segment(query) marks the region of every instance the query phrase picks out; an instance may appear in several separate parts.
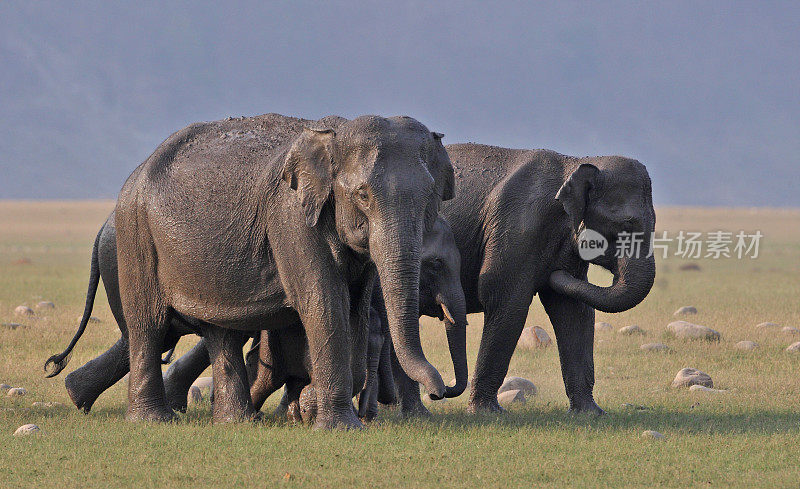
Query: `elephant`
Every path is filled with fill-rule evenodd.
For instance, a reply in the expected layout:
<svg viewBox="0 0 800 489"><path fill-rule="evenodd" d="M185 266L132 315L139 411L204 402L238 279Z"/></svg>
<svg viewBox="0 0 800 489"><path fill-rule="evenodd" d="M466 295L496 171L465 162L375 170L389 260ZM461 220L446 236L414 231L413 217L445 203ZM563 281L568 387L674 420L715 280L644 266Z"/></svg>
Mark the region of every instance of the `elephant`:
<svg viewBox="0 0 800 489"><path fill-rule="evenodd" d="M389 316L389 327L401 364L410 377L425 384L435 399L452 393L422 352L418 329L420 252L424 231L433 225L441 202L453 198L453 168L441 142L442 137L411 117L362 116L352 120L329 117L316 122L268 113L268 115L193 124L169 137L127 180L119 194L115 214L119 295L126 334L112 349L128 349L130 370L128 420L166 421L175 417L167 402L160 366L162 352L171 348L181 334L197 333L204 337L215 378L214 421L250 420L256 415L249 394L241 347L252 332L302 322L307 337L319 403L316 428L361 427L349 399L365 382L368 309L375 277L381 277ZM44 367L53 366L52 376L62 370L87 321L86 313L68 349L50 358ZM94 246L87 308L90 312L97 280L99 234Z"/></svg>
<svg viewBox="0 0 800 489"><path fill-rule="evenodd" d="M438 318L444 321L455 369L456 382L448 397L460 395L465 390L468 380L465 337L463 333L467 324L465 302L460 280L460 258L450 226L444 219L438 218L431 228L424 234L421 258L419 305L420 314ZM299 421L301 409L299 402L302 389L311 382L311 365L305 335L300 323L281 329L260 331L260 336L246 356L251 398L255 409L259 410L267 398L285 384L286 392L281 404L293 421ZM396 402L390 355L392 347L380 283L376 283L370 313L366 381L358 396L358 417L367 420L373 419L377 413L377 403L390 404ZM171 366L164 376L168 397L176 409L185 409L187 392L191 384L209 364L209 358L202 340Z"/></svg>
<svg viewBox="0 0 800 489"><path fill-rule="evenodd" d="M504 379L534 296L538 294L554 328L570 412L604 413L594 400L593 328L595 309L612 313L631 309L647 296L655 280L655 261L649 250L655 223L650 176L642 163L622 156L570 157L547 150L519 150L471 143L447 145L456 178L456 198L442 205L441 214L450 222L461 257L461 279L469 314L483 312L485 320L467 410L501 412L496 394ZM608 241L606 250L585 262L579 252L579 237L585 228L597 231ZM614 274L610 287L598 287L586 281L589 262L601 266ZM401 396L402 410L409 413L424 410L418 395ZM617 253L632 236L638 236L642 253ZM401 371L394 371L399 388L417 385Z"/></svg>

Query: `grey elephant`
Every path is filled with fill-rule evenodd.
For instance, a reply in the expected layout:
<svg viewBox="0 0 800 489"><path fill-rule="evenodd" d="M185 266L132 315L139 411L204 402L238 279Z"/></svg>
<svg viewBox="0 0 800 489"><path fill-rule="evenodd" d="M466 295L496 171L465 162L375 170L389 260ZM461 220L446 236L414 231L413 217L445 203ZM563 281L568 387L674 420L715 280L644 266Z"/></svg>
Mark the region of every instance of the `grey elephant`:
<svg viewBox="0 0 800 489"><path fill-rule="evenodd" d="M655 281L655 261L648 251L655 222L650 178L644 165L635 160L618 156L575 158L544 150L516 150L477 144L447 145L456 176L456 198L443 205L441 213L451 223L461 256L461 277L469 313L484 312L485 321L468 406L469 411L501 411L496 394L507 373L510 360L524 325L533 298L537 293L554 327L570 411L603 414L593 398L594 374L593 345L595 309L607 312L620 312L634 307L646 297ZM596 230L608 240L605 252L589 260L613 273L613 284L608 287L598 287L587 282L588 262L580 258L578 237L583 229ZM423 412L416 383L397 370L403 412ZM637 235L640 253L618 253L624 240L632 240ZM412 393L402 395L404 389Z"/></svg>
<svg viewBox="0 0 800 489"><path fill-rule="evenodd" d="M349 400L365 379L368 303L376 274L383 280L391 334L403 367L410 376L428 386L433 397L443 397L447 391L438 372L426 361L420 345L417 320L420 254L423 232L433 224L441 201L453 197L452 167L438 135L410 117L363 116L348 122L336 118L336 128L308 128L315 122L271 114L263 116L194 124L172 135L130 176L120 192L114 219L117 236L119 288L130 360L128 420L168 420L175 416L167 404L160 366L162 354L180 334L195 332L204 336L215 377L214 420L221 421L251 419L254 415L241 348L252 331L279 328L300 320L305 327L318 391L319 413L314 426L325 428L361 426ZM84 320L68 350L48 361L59 371L86 324Z"/></svg>
<svg viewBox="0 0 800 489"><path fill-rule="evenodd" d="M464 296L460 280L460 258L450 226L444 219L439 218L424 235L421 257L419 304L420 314L439 318L444 322L455 370L456 384L447 390L446 398L459 395L465 390L468 380L465 337L464 333L467 323ZM287 388L281 404L293 421L300 421L302 412L314 411L310 406L302 408L299 403L302 389L311 382L311 364L304 331L299 323L283 329L263 331L246 356L246 365L251 386L250 391L255 410L260 409L266 399L283 385ZM390 355L391 340L386 319L386 310L380 285L376 283L370 315L366 380L358 396L358 417L367 420L373 419L377 413L377 403L389 404L395 402L395 396ZM175 362L164 375L168 396L175 409L184 410L189 387L208 365L209 359L203 340Z"/></svg>

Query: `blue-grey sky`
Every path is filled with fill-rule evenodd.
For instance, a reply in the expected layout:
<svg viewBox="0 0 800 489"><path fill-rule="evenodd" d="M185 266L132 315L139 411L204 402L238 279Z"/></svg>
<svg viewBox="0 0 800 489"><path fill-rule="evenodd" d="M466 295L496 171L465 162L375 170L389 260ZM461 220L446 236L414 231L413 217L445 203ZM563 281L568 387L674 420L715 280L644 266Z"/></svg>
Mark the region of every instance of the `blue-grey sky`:
<svg viewBox="0 0 800 489"><path fill-rule="evenodd" d="M0 3L0 198L114 198L128 174L172 132L194 121L275 112L315 119L332 113L350 117L366 113L411 115L445 136L446 143L471 141L520 148L548 148L572 155L621 154L641 160L651 172L656 204L800 206L800 5L796 2L380 2L171 2L167 5L143 2L49 3L8 1Z"/></svg>

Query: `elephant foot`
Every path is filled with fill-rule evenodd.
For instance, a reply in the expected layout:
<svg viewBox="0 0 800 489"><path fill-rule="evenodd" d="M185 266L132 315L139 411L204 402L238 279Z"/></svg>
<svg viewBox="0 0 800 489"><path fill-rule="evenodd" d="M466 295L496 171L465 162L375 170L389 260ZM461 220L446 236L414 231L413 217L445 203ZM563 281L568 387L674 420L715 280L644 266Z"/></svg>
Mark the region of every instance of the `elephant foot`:
<svg viewBox="0 0 800 489"><path fill-rule="evenodd" d="M185 389L181 386L175 384L165 379L166 402L174 410L181 413L186 412L187 408L188 388Z"/></svg>
<svg viewBox="0 0 800 489"><path fill-rule="evenodd" d="M145 422L170 422L176 419L175 413L165 405L158 407L135 405L131 404L128 409L126 415L126 420L134 422L144 421Z"/></svg>
<svg viewBox="0 0 800 489"><path fill-rule="evenodd" d="M314 429L318 429L333 430L333 429L342 430L360 429L364 428L364 424L359 420L354 410L352 409L345 409L340 412L328 414L321 413L316 417L316 421L314 423Z"/></svg>
<svg viewBox="0 0 800 489"><path fill-rule="evenodd" d="M471 414L488 413L496 413L501 414L507 411L499 405L496 396L489 398L479 398L477 397L470 399L467 408L467 412Z"/></svg>
<svg viewBox="0 0 800 489"><path fill-rule="evenodd" d="M427 418L432 417L431 412L420 401L415 403L401 403L401 417L405 419L416 418Z"/></svg>
<svg viewBox="0 0 800 489"><path fill-rule="evenodd" d="M81 379L80 370L76 370L65 377L65 384L68 395L77 408L85 413L89 413L93 404L103 391L93 386L92 382L87 379Z"/></svg>
<svg viewBox="0 0 800 489"><path fill-rule="evenodd" d="M589 398L588 400L576 402L572 402L570 407L567 413L579 415L584 415L601 416L605 414L605 411L597 405L593 399Z"/></svg>
<svg viewBox="0 0 800 489"><path fill-rule="evenodd" d="M307 385L301 392L298 402L298 411L302 422L306 424L311 424L317 414L317 408L316 393L315 388L311 385Z"/></svg>
<svg viewBox="0 0 800 489"><path fill-rule="evenodd" d="M224 410L216 410L215 408L212 419L212 422L216 424L237 423L256 421L255 422L262 420L262 414L254 410L243 410L245 411L237 410L232 411Z"/></svg>
<svg viewBox="0 0 800 489"><path fill-rule="evenodd" d="M301 424L304 422L301 414L301 410L300 403L296 400L289 403L284 411L289 422L295 424ZM276 411L278 410L276 407Z"/></svg>

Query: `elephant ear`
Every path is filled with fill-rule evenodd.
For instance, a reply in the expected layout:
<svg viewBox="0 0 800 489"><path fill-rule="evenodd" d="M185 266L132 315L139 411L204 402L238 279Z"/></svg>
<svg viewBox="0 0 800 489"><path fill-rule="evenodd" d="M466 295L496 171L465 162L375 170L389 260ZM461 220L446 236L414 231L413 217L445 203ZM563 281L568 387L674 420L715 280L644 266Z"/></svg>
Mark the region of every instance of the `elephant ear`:
<svg viewBox="0 0 800 489"><path fill-rule="evenodd" d="M284 168L282 178L297 194L303 208L307 224L311 227L315 226L325 203L331 194L333 165L332 156L332 150L335 133L332 129L317 129L305 128L302 133L293 143L285 158Z"/></svg>
<svg viewBox="0 0 800 489"><path fill-rule="evenodd" d="M447 152L443 145L442 141L444 134L436 132L431 132L435 142L435 155L437 162L441 169L440 174L440 179L437 179L437 189L442 201L451 200L454 196L455 192L454 187L455 187L454 170L451 161Z"/></svg>
<svg viewBox="0 0 800 489"><path fill-rule="evenodd" d="M591 191L596 188L598 181L599 170L596 166L589 164L581 164L566 180L557 193L555 197L562 205L570 219L573 230L577 234L580 224L584 218Z"/></svg>

